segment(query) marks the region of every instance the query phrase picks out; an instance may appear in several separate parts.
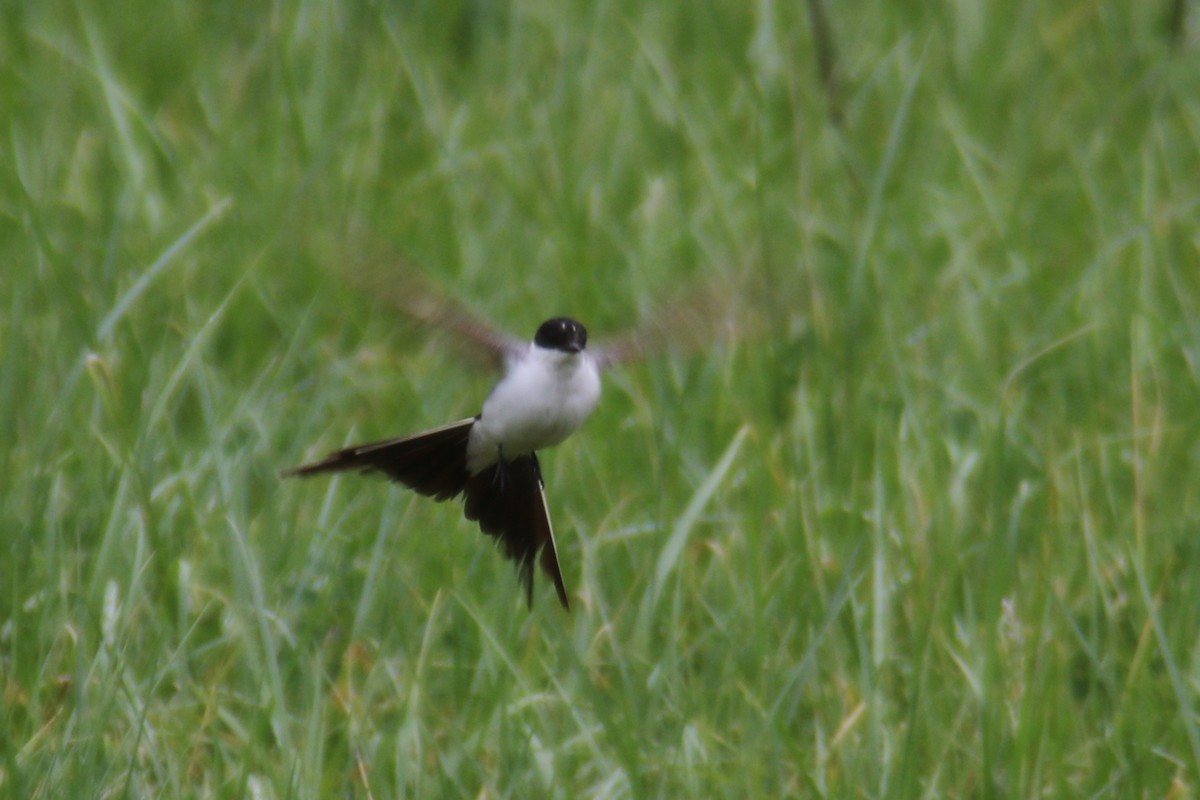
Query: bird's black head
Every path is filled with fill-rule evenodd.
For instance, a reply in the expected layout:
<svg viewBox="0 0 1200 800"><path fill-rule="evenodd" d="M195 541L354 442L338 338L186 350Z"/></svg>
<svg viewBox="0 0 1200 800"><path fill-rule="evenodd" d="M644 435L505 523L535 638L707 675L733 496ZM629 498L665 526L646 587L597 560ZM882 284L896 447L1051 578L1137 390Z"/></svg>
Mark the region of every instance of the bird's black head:
<svg viewBox="0 0 1200 800"><path fill-rule="evenodd" d="M587 340L587 332L584 326L577 321L569 318L554 318L542 323L538 329L533 342L539 347L573 353L581 352L585 348Z"/></svg>

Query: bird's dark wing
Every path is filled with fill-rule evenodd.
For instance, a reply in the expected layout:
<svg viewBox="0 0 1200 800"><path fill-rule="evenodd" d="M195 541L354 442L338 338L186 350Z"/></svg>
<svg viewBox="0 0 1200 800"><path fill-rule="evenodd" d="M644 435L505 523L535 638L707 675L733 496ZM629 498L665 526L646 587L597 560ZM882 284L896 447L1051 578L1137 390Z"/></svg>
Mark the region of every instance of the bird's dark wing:
<svg viewBox="0 0 1200 800"><path fill-rule="evenodd" d="M534 562L540 552L539 562L544 572L553 580L560 602L568 611L570 606L560 568L539 465L535 453L498 463L469 478L466 485L464 513L467 519L478 521L483 532L498 539L506 557L516 562L520 579L526 590L528 603L532 605Z"/></svg>
<svg viewBox="0 0 1200 800"><path fill-rule="evenodd" d="M309 476L330 472L352 471L379 472L423 495L442 501L455 497L465 489L469 476L467 465L467 445L471 429L477 418L473 417L415 435L345 448L331 453L322 460L290 469L281 473L283 477Z"/></svg>

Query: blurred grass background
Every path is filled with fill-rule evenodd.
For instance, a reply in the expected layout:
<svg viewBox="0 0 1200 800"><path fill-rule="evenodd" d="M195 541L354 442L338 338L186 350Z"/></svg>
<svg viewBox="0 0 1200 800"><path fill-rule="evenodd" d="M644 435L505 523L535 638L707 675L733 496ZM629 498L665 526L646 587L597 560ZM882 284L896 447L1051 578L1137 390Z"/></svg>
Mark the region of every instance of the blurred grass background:
<svg viewBox="0 0 1200 800"><path fill-rule="evenodd" d="M1200 61L1190 20L1157 3L879 2L830 8L825 40L801 3L591 4L473 0L364 4L94 3L5 3L0 31L0 601L0 791L10 797L1190 797L1199 781L1200 577L1200 257ZM364 226L500 325L524 335L555 313L581 317L598 340L649 314L657 301L717 271L749 273L770 286L769 335L699 356L664 359L609 375L604 403L583 432L543 459L573 613L563 615L544 580L527 611L512 568L460 513L363 478L280 483L276 470L349 441L407 433L477 412L489 382L399 329L394 312L347 284L355 226ZM819 41L833 58L828 80L817 69Z"/></svg>

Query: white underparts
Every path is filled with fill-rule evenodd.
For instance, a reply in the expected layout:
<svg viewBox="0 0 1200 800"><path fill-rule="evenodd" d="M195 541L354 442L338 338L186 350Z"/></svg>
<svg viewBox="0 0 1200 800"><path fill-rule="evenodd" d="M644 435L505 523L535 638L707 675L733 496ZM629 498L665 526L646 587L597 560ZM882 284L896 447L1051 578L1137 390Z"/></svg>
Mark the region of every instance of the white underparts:
<svg viewBox="0 0 1200 800"><path fill-rule="evenodd" d="M532 346L510 361L506 374L484 403L481 416L472 428L467 450L469 471L474 475L498 461L501 449L506 460L560 443L581 427L594 410L600 397L599 367L587 352L572 353Z"/></svg>

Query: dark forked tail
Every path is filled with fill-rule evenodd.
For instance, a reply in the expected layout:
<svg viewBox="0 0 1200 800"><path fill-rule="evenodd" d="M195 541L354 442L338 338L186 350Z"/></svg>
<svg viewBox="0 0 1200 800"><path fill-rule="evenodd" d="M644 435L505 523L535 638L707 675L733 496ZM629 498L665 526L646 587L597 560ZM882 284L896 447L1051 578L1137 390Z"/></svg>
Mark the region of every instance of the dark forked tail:
<svg viewBox="0 0 1200 800"><path fill-rule="evenodd" d="M468 520L478 521L483 532L500 540L506 557L517 563L520 580L525 588L528 602L532 606L534 559L541 550L540 563L544 571L554 582L558 598L565 609L571 609L557 557L556 546L544 492L544 486L536 453L531 453L509 460L504 460L479 472L467 480L464 513Z"/></svg>
<svg viewBox="0 0 1200 800"><path fill-rule="evenodd" d="M554 583L560 601L569 611L569 603L560 568L541 475L536 455L532 453L491 465L472 476L467 468L467 450L471 429L477 418L469 418L420 434L345 448L332 453L322 460L283 471L282 477L303 477L342 471L379 472L421 494L442 502L465 492L465 517L478 522L484 533L499 540L505 556L515 562L530 605L532 600L534 561L540 552L539 564Z"/></svg>
<svg viewBox="0 0 1200 800"><path fill-rule="evenodd" d="M470 418L432 430L411 436L349 447L332 453L322 460L281 472L282 477L301 477L343 471L381 472L393 480L423 495L442 501L455 497L463 491L470 476L467 469L467 445L471 429L477 418Z"/></svg>

